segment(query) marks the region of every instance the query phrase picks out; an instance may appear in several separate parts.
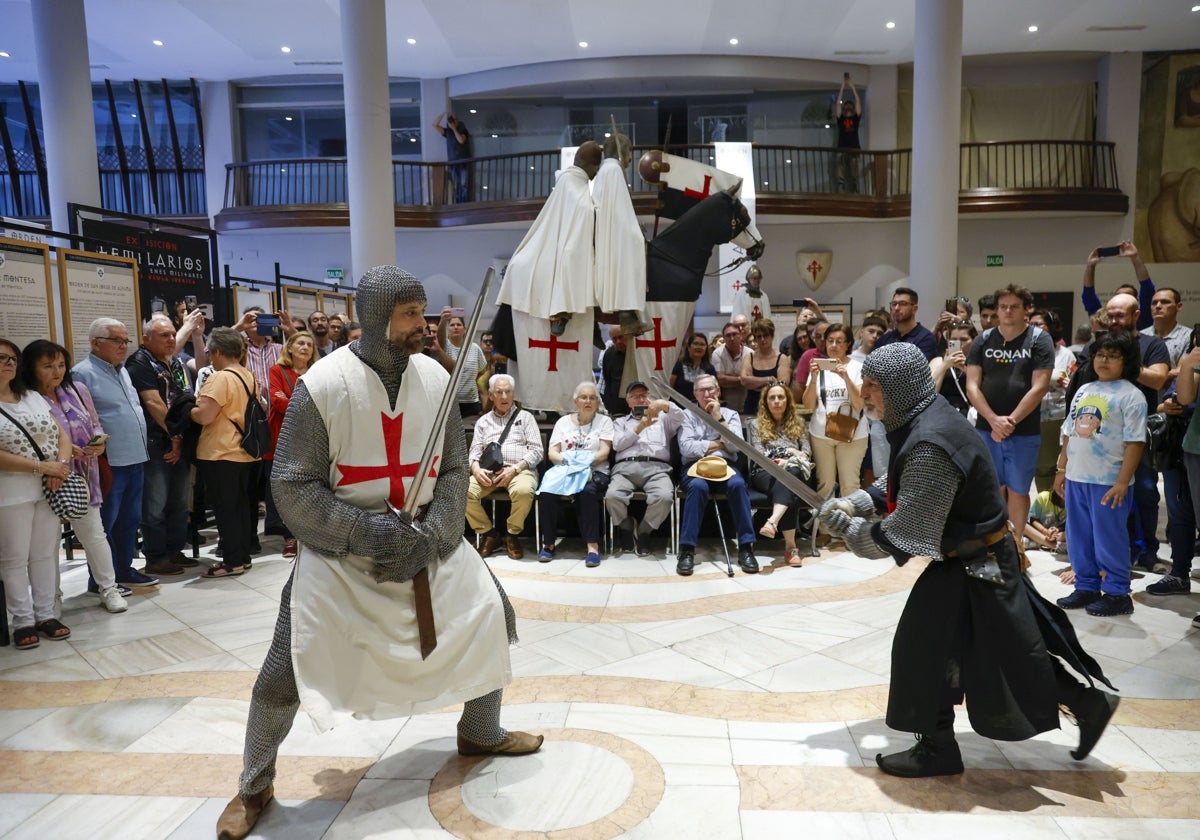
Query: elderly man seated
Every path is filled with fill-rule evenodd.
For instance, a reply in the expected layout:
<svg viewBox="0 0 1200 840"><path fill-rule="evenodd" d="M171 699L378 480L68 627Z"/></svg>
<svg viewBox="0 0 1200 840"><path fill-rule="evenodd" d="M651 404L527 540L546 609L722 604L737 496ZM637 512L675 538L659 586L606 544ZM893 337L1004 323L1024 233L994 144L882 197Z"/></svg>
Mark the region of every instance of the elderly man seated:
<svg viewBox="0 0 1200 840"><path fill-rule="evenodd" d="M683 422L684 411L667 400L651 400L646 384L635 380L626 389L625 399L631 413L614 421L613 447L616 461L605 499L606 510L620 532L622 551L636 550L637 556L649 556L649 537L669 515L674 488L670 475L670 443ZM628 506L634 491L644 491L646 495L646 513L636 528L633 518L628 515Z"/></svg>
<svg viewBox="0 0 1200 840"><path fill-rule="evenodd" d="M685 495L680 530L680 542L676 572L683 576L691 575L694 567L694 551L706 505L713 489L722 490L726 493L736 528L739 551L739 565L746 574L758 573L759 567L754 553L755 535L746 480L734 467L735 453L725 448L722 437L689 412L685 416L679 435L680 450L684 467L690 468L680 483ZM696 378L694 389L697 405L715 420L727 426L734 435L742 435L740 416L737 412L720 406L720 387L715 376L707 375Z"/></svg>
<svg viewBox="0 0 1200 840"><path fill-rule="evenodd" d="M491 409L477 420L469 453L471 476L469 481L466 514L467 521L477 534L486 534L480 549L481 556L487 557L501 545L501 534L484 511L481 500L500 489L507 490L512 505L503 541L508 557L521 560L524 553L519 539L533 503L538 480L536 467L544 459L544 448L536 421L532 414L515 406L513 376L495 373L488 381Z"/></svg>

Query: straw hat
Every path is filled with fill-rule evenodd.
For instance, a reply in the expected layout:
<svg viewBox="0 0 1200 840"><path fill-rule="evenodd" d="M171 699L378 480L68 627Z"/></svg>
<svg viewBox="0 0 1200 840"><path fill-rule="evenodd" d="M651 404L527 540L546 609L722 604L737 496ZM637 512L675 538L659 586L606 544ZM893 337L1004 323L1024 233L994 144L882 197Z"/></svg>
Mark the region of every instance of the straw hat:
<svg viewBox="0 0 1200 840"><path fill-rule="evenodd" d="M687 474L692 477L715 481L726 481L735 474L735 470L729 465L725 459L718 456L705 456L696 461L689 469Z"/></svg>

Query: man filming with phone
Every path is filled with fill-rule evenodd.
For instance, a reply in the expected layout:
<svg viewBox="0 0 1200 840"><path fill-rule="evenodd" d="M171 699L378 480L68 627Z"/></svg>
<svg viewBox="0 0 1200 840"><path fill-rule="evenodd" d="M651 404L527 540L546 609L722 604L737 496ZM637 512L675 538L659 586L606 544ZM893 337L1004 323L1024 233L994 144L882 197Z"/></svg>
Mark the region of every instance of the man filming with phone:
<svg viewBox="0 0 1200 840"><path fill-rule="evenodd" d="M1129 241L1123 241L1117 245L1097 247L1090 253L1085 266L1081 296L1083 306L1089 317L1095 315L1101 308L1102 304L1095 290L1095 270L1100 261L1105 258L1124 257L1129 259L1138 282L1137 286L1128 283L1118 286L1113 295L1126 292L1137 299L1140 315L1135 328L1142 330L1148 329L1152 324L1152 300L1155 294L1155 286L1143 261L1135 245Z"/></svg>
<svg viewBox="0 0 1200 840"><path fill-rule="evenodd" d="M670 476L670 443L683 423L684 411L665 399L651 399L647 385L637 380L626 387L625 399L631 413L614 420L613 448L616 460L605 499L606 510L619 531L622 551L636 550L637 556L649 556L651 536L668 517L675 489ZM646 510L640 523L636 523L627 510L632 496L637 490L646 494Z"/></svg>

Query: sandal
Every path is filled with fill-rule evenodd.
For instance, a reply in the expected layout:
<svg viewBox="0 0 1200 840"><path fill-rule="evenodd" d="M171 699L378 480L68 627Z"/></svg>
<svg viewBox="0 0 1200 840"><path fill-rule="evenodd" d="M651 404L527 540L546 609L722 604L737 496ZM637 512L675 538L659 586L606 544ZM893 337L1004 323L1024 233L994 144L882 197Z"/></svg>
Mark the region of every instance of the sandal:
<svg viewBox="0 0 1200 840"><path fill-rule="evenodd" d="M71 633L70 629L58 620L53 618L38 622L34 628L48 639L55 640L64 640L70 637Z"/></svg>
<svg viewBox="0 0 1200 840"><path fill-rule="evenodd" d="M13 636L14 644L17 649L30 649L38 647L40 643L40 639L37 630L33 627L16 628L13 632Z"/></svg>
<svg viewBox="0 0 1200 840"><path fill-rule="evenodd" d="M759 528L759 534L765 538L774 539L777 534L777 528L769 519Z"/></svg>
<svg viewBox="0 0 1200 840"><path fill-rule="evenodd" d="M788 550L787 563L790 566L799 567L803 565L803 555L798 547L793 547Z"/></svg>
<svg viewBox="0 0 1200 840"><path fill-rule="evenodd" d="M239 566L230 568L220 564L219 566L211 567L202 572L200 577L209 579L222 578L230 576L238 576L244 574L246 570L246 566Z"/></svg>

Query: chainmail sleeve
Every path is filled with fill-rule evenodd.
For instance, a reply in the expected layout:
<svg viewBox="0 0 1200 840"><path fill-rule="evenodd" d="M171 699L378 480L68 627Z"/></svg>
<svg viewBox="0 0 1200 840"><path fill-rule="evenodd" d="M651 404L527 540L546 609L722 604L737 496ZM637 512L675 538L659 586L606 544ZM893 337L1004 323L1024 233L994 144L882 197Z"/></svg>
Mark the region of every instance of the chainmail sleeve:
<svg viewBox="0 0 1200 840"><path fill-rule="evenodd" d="M348 553L355 524L365 511L338 499L329 487L330 462L328 433L324 422L302 379L296 386L283 422L275 453L271 476L272 493L281 517L295 536L303 543L329 556L344 556Z"/></svg>
<svg viewBox="0 0 1200 840"><path fill-rule="evenodd" d="M965 482L965 477L943 449L931 443L918 443L912 449L905 463L900 487L897 491L895 510L871 530L876 538L882 537L883 544L898 561L905 562L911 556L924 556L941 561L941 540L953 501Z"/></svg>

